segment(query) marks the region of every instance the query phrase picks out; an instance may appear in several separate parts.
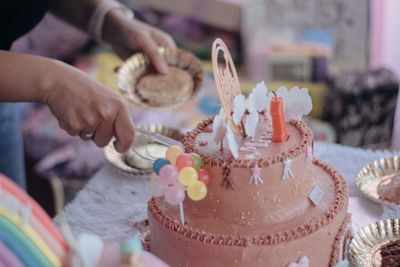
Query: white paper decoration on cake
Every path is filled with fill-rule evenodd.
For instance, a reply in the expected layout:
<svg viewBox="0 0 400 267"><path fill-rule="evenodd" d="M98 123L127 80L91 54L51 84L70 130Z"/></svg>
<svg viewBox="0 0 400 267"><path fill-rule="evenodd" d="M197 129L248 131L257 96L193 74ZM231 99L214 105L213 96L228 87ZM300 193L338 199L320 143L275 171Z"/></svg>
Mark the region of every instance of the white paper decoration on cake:
<svg viewBox="0 0 400 267"><path fill-rule="evenodd" d="M301 119L305 115L309 114L312 109L312 101L307 88L300 89L297 87L295 87L290 90L284 87L280 87L276 92L277 95L283 98L285 115L286 121L294 119Z"/></svg>
<svg viewBox="0 0 400 267"><path fill-rule="evenodd" d="M256 185L259 183L263 184L263 181L261 177L261 168L257 165L256 165L250 170L252 170L252 174L249 181L250 184L253 183Z"/></svg>
<svg viewBox="0 0 400 267"><path fill-rule="evenodd" d="M264 81L261 81L263 82L257 84L256 86L249 95L248 99L249 103L248 110L251 113L256 112L260 112L268 110L269 106L268 96L268 90L264 83Z"/></svg>
<svg viewBox="0 0 400 267"><path fill-rule="evenodd" d="M244 95L240 94L235 96L233 102L233 113L232 118L235 125L240 125L242 117L244 116L246 108L245 105L245 99Z"/></svg>
<svg viewBox="0 0 400 267"><path fill-rule="evenodd" d="M229 125L227 127L227 132L226 137L228 142L228 146L229 150L234 158L237 159L239 156L239 152L238 145L236 141L235 136L233 132L233 131Z"/></svg>
<svg viewBox="0 0 400 267"><path fill-rule="evenodd" d="M217 144L221 144L226 134L227 129L227 125L226 120L227 120L226 115L223 109L221 108L218 116L217 114L214 119L212 129L213 141Z"/></svg>
<svg viewBox="0 0 400 267"><path fill-rule="evenodd" d="M227 118L225 113L223 109L221 108L219 114L215 116L213 123L212 132L214 142L217 144L220 144L222 150L223 146L223 142L225 137L227 139L228 147L229 150L236 160L239 156L239 152L238 145L236 141L235 136L231 127L227 123Z"/></svg>
<svg viewBox="0 0 400 267"><path fill-rule="evenodd" d="M325 193L322 188L318 185L316 185L312 190L308 196L308 197L315 206L318 206L323 198Z"/></svg>
<svg viewBox="0 0 400 267"><path fill-rule="evenodd" d="M256 133L256 130L258 125L259 119L259 115L257 111L249 114L246 119L245 125L245 129L246 135L251 137L254 138Z"/></svg>
<svg viewBox="0 0 400 267"><path fill-rule="evenodd" d="M290 159L286 159L284 162L284 167L282 179L285 180L289 179L290 177L294 177L294 176L291 169L292 165L292 160Z"/></svg>

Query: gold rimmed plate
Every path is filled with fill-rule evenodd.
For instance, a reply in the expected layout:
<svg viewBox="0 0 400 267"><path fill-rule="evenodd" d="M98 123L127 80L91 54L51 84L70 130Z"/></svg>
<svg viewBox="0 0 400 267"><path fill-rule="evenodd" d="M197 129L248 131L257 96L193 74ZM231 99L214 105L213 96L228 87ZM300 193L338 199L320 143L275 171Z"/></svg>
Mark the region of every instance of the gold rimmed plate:
<svg viewBox="0 0 400 267"><path fill-rule="evenodd" d="M379 186L386 185L394 181L393 179L400 179L400 157L398 156L391 157L377 160L370 163L362 169L360 171L357 176L356 183L357 185L364 194L366 196L370 199L378 203L391 206L399 204L388 200L389 198L385 197L384 194L379 194ZM394 190L397 188L391 188Z"/></svg>
<svg viewBox="0 0 400 267"><path fill-rule="evenodd" d="M162 75L157 73L148 58L142 53L135 54L125 61L122 66L118 68L117 83L119 90L124 97L131 103L144 108L167 109L174 108L192 99L200 90L203 78L203 70L200 61L191 53L185 50L180 49L172 50L160 48L160 53L165 59L170 68L167 74Z"/></svg>
<svg viewBox="0 0 400 267"><path fill-rule="evenodd" d="M112 142L104 148L105 157L112 167L127 174L140 175L148 175L152 173L152 165L154 160L159 157L164 157L166 151L168 147L166 144L161 143L144 138L142 131L137 131L136 141L128 152L122 154L117 152L114 147ZM183 135L179 130L158 125L148 125L139 127L146 132L157 133L175 140L178 141L182 141Z"/></svg>
<svg viewBox="0 0 400 267"><path fill-rule="evenodd" d="M365 226L358 231L353 237L350 243L349 248L350 257L354 264L358 267L382 267L382 260L381 253L382 247L392 241L400 240L400 219L389 219L387 220L382 220Z"/></svg>

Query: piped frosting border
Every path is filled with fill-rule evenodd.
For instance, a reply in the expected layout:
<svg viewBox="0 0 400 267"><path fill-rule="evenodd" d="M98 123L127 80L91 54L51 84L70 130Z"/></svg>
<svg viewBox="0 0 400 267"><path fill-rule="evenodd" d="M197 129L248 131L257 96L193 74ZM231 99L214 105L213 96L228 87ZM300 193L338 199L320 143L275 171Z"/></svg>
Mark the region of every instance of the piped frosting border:
<svg viewBox="0 0 400 267"><path fill-rule="evenodd" d="M336 266L336 264L342 259L339 259L340 251L346 249L342 247L346 245L345 243L347 238L348 238L349 240L352 235L351 230L351 215L349 214L348 213L338 232L335 238L335 239L332 250L330 262L330 266Z"/></svg>
<svg viewBox="0 0 400 267"><path fill-rule="evenodd" d="M235 160L231 158L210 156L204 154L196 148L195 143L196 139L199 134L204 132L207 127L213 123L214 117L203 120L194 130L192 130L186 134L182 142L186 152L194 152L198 154L202 157L204 163L213 166L226 167L224 166L235 167L252 167L256 165L260 167L267 167L276 163L282 162L289 158L292 159L306 152L308 147L312 144L313 136L309 127L301 120L292 120L288 123L294 126L299 130L301 137L299 144L296 145L288 150L275 155L272 155L266 158L261 158L257 160L249 159L243 159Z"/></svg>
<svg viewBox="0 0 400 267"><path fill-rule="evenodd" d="M317 165L330 174L334 183L336 196L334 201L324 213L319 218L314 218L307 222L292 229L254 236L232 236L208 233L203 230L195 229L192 227L186 225L182 225L179 221L172 218L164 213L161 208L161 200L157 198L152 198L148 204L148 210L162 226L179 234L187 238L213 245L238 246L241 247L252 245L262 246L267 245L275 245L287 241L298 239L315 232L319 229L329 224L334 220L338 213L347 208L348 200L348 188L343 178L338 172L328 165L318 160L314 160L313 164Z"/></svg>

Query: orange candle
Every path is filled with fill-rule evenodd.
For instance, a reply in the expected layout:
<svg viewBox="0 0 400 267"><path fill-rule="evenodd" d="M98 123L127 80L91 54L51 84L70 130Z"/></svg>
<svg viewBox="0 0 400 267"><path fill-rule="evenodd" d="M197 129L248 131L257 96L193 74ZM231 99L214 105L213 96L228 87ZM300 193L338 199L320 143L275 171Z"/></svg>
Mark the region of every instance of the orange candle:
<svg viewBox="0 0 400 267"><path fill-rule="evenodd" d="M284 142L288 137L288 132L286 126L285 120L285 116L283 110L283 99L284 98L275 96L271 99L270 106L270 111L272 122L272 141L275 142Z"/></svg>

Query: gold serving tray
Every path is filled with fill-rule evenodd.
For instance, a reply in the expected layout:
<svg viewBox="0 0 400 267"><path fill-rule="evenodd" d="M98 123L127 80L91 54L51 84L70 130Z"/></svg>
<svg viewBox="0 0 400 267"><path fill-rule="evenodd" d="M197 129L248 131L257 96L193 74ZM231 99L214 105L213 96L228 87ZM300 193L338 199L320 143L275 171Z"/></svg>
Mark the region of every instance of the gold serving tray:
<svg viewBox="0 0 400 267"><path fill-rule="evenodd" d="M362 193L370 199L378 203L386 205L392 206L397 204L383 199L379 196L377 191L379 183L385 180L390 179L394 177L400 173L400 156L395 156L393 157L376 160L370 163L361 170L360 171L357 176L356 183L360 189Z"/></svg>
<svg viewBox="0 0 400 267"><path fill-rule="evenodd" d="M193 84L192 93L188 96L182 97L176 102L167 106L152 106L147 103L143 102L141 98L136 93L135 86L138 80L149 71L152 67L150 60L142 53L137 53L133 55L124 62L122 66L117 69L117 85L119 90L123 97L133 104L142 108L165 109L170 109L175 108L192 99L198 92L200 90L203 79L203 70L200 61L191 53L182 49L172 50L168 50L160 47L159 51L164 57L168 65L177 67L189 73L193 80Z"/></svg>
<svg viewBox="0 0 400 267"><path fill-rule="evenodd" d="M153 142L142 142L140 137L141 133L137 130L136 140L131 149L125 153L119 153L115 150L112 140L104 149L105 157L109 163L113 168L126 174L131 174L136 176L147 175L151 174L153 170L152 169L153 160L158 157L163 157L167 148L169 148L164 144ZM182 141L183 135L179 130L158 125L148 125L138 127L148 132L158 133L164 136L166 136L178 141ZM148 154L150 151L150 157Z"/></svg>
<svg viewBox="0 0 400 267"><path fill-rule="evenodd" d="M350 243L349 249L350 257L354 264L358 267L381 267L380 248L385 244L389 242L400 238L400 219L390 219L386 220L383 220L367 225L362 228L355 234Z"/></svg>

